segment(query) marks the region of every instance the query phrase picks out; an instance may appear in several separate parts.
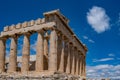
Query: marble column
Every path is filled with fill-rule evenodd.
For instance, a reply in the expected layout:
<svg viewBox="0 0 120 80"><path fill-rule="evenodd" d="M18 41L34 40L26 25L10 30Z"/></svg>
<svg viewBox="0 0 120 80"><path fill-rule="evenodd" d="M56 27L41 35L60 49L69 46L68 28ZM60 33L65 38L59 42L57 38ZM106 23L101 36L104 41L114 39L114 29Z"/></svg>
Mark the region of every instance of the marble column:
<svg viewBox="0 0 120 80"><path fill-rule="evenodd" d="M9 64L8 68L8 72L16 72L17 64L17 38L18 37L14 36L12 37L11 38L11 42L10 51Z"/></svg>
<svg viewBox="0 0 120 80"><path fill-rule="evenodd" d="M44 67L43 62L44 48L44 38L43 40L44 33L42 32L38 32L37 44L36 49L36 54L37 52L36 57L36 72L38 72L43 71Z"/></svg>
<svg viewBox="0 0 120 80"><path fill-rule="evenodd" d="M79 53L78 57L79 55L78 64L78 75L80 75L80 62L81 58L80 51L77 53Z"/></svg>
<svg viewBox="0 0 120 80"><path fill-rule="evenodd" d="M1 38L0 39L0 50L1 48L0 55L0 73L4 72L5 70L5 55L6 45L5 44L6 40Z"/></svg>
<svg viewBox="0 0 120 80"><path fill-rule="evenodd" d="M76 51L76 70L75 74L78 75L79 73L79 68L78 70L79 64L79 58L78 51Z"/></svg>
<svg viewBox="0 0 120 80"><path fill-rule="evenodd" d="M71 44L67 43L68 44L67 49L67 53L68 55L66 68L66 73L70 73L70 45Z"/></svg>
<svg viewBox="0 0 120 80"><path fill-rule="evenodd" d="M83 76L83 54L81 57L81 76Z"/></svg>
<svg viewBox="0 0 120 80"><path fill-rule="evenodd" d="M49 71L53 71L53 72L57 71L57 35L56 30L52 30L50 36L50 48L49 61Z"/></svg>
<svg viewBox="0 0 120 80"><path fill-rule="evenodd" d="M22 57L22 63L21 72L24 73L28 72L29 70L29 66L30 52L30 41L29 37L30 39L30 34L26 34L28 33L24 34L23 48Z"/></svg>
<svg viewBox="0 0 120 80"><path fill-rule="evenodd" d="M65 43L64 36L62 36L62 50L61 55L60 59L61 57L60 62L59 71L62 72L64 72L64 61L65 49Z"/></svg>
<svg viewBox="0 0 120 80"><path fill-rule="evenodd" d="M82 63L83 65L83 57L84 56L80 55L80 64L79 68L81 69L79 70L80 74L79 72L80 76L82 76L82 72L83 68Z"/></svg>
<svg viewBox="0 0 120 80"><path fill-rule="evenodd" d="M83 76L87 75L86 74L85 69L86 66L85 65L86 62L85 61L85 55L83 58Z"/></svg>
<svg viewBox="0 0 120 80"><path fill-rule="evenodd" d="M74 74L76 74L76 70L77 60L77 48L75 46L75 56L74 60L75 58L75 63Z"/></svg>
<svg viewBox="0 0 120 80"><path fill-rule="evenodd" d="M72 61L72 68L71 73L74 74L75 74L75 47L72 47L72 58L73 56Z"/></svg>
<svg viewBox="0 0 120 80"><path fill-rule="evenodd" d="M48 48L49 50L48 45L48 41L49 37L48 33L45 34L44 43L44 55L47 56L48 56Z"/></svg>
<svg viewBox="0 0 120 80"><path fill-rule="evenodd" d="M58 45L57 48L57 69L59 72L61 59L62 50L62 46L63 48L62 43L62 34L60 33L58 34L57 45Z"/></svg>
<svg viewBox="0 0 120 80"><path fill-rule="evenodd" d="M67 37L65 37L64 44L64 50L65 48L64 53L64 72L66 72L67 63L68 55L68 47L67 49L68 45L67 43L68 41Z"/></svg>
<svg viewBox="0 0 120 80"><path fill-rule="evenodd" d="M70 73L72 73L73 60L73 44L71 42L70 47Z"/></svg>
<svg viewBox="0 0 120 80"><path fill-rule="evenodd" d="M44 70L48 70L48 56L49 48L48 44L49 36L47 32L45 33L44 42L44 56L43 61L44 59L43 63L44 61Z"/></svg>

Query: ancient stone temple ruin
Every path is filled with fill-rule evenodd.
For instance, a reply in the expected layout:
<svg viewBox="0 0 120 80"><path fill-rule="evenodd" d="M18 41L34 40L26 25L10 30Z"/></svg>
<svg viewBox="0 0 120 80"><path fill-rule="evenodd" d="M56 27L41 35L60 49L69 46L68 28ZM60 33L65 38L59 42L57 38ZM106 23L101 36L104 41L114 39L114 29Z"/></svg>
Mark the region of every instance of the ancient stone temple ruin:
<svg viewBox="0 0 120 80"><path fill-rule="evenodd" d="M86 72L85 68L86 64L86 55L87 49L85 45L84 46L70 28L68 24L69 20L63 15L61 14L59 10L55 10L53 11L52 11L44 13L44 17L46 17L42 19L32 20L28 22L20 23L16 25L13 25L4 27L4 31L1 32L0 37L0 75L4 74L5 75L12 75L12 74L21 76L25 76L26 74L28 77L30 73L33 77L36 76L45 75L64 74L64 76L66 75L77 76L82 79L85 79L86 77ZM32 34L35 34L33 33L37 33L37 40L36 51L36 55L30 55L30 41L29 39ZM17 54L17 39L22 35L24 36L23 43L22 55L20 58ZM6 58L6 51L5 53L6 47L6 40L10 38L11 40L10 50L10 54L9 58ZM36 59L30 64L30 57L35 57ZM18 63L22 63L21 67L18 67ZM69 79L64 79L67 80Z"/></svg>

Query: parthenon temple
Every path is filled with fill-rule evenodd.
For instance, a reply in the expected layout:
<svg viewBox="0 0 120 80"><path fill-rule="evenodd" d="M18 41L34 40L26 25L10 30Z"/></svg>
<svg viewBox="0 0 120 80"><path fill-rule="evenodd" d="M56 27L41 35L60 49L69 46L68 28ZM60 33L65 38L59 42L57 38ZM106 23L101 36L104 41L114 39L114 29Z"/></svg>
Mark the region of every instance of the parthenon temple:
<svg viewBox="0 0 120 80"><path fill-rule="evenodd" d="M86 57L87 47L81 42L68 25L69 21L63 14L61 14L59 10L52 10L54 11L46 12L44 14L44 18L40 19L40 18L36 20L26 21L22 23L17 23L19 24L9 26L5 26L3 31L0 34L0 74L6 74L10 73L10 74L14 73L19 74L26 74L33 73L34 75L45 74L53 74L58 72L59 73L65 73L69 75L74 75L86 78ZM36 55L30 55L30 36L35 33L38 33L37 38L36 51ZM17 53L17 49L18 45L17 44L18 39L20 36L24 36L23 43L22 52L22 56L18 56ZM9 57L6 57L6 41L7 39L11 39L10 46L10 53ZM18 67L18 63L21 63L21 67ZM31 57L31 61L30 59Z"/></svg>

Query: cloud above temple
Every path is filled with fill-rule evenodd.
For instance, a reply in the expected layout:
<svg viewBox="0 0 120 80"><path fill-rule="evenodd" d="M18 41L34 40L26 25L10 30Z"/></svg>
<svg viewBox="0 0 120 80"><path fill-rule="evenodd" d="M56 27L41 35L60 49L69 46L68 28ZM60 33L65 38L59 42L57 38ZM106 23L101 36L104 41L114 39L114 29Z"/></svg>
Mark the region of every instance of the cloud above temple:
<svg viewBox="0 0 120 80"><path fill-rule="evenodd" d="M93 59L93 62L100 62L107 61L114 60L114 58L103 58L101 59Z"/></svg>
<svg viewBox="0 0 120 80"><path fill-rule="evenodd" d="M110 19L106 13L105 9L104 9L100 7L94 6L95 7L91 7L93 8L88 11L90 12L87 12L87 20L89 24L97 33L101 33L109 29L110 29L110 22L109 24Z"/></svg>
<svg viewBox="0 0 120 80"><path fill-rule="evenodd" d="M105 64L103 65L91 66L87 66L87 77L90 78L94 77L95 79L95 77L99 78L103 77L108 78L115 78L113 79L117 78L115 79L120 78L120 65L111 65Z"/></svg>
<svg viewBox="0 0 120 80"><path fill-rule="evenodd" d="M91 39L86 36L83 36L83 40L84 39L91 43L95 43L95 41Z"/></svg>

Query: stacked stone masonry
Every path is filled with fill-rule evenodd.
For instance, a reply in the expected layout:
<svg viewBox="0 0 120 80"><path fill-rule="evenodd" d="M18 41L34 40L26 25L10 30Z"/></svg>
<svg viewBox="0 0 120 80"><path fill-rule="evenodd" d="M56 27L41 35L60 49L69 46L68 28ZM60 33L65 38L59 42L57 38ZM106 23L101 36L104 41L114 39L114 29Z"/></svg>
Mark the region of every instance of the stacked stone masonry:
<svg viewBox="0 0 120 80"><path fill-rule="evenodd" d="M52 11L44 13L45 18L42 19L32 20L30 22L18 23L17 25L13 25L4 27L4 31L1 32L0 37L0 50L1 48L0 55L0 73L6 73L27 74L31 73L31 72L37 75L44 73L48 74L54 74L55 72L64 73L71 75L75 75L79 76L83 78L86 78L86 69L85 71L86 61L85 63L87 49L86 46L81 43L77 37L70 28L68 24L68 22L69 20L61 14L59 10L55 10L53 11ZM36 56L35 54L36 59L34 63L34 65L32 69L30 67L30 57L33 55L30 55L30 36L35 33L37 33L38 34L37 39L36 52ZM20 36L21 36L24 35L23 43L22 56L21 58L17 56L17 41ZM10 38L11 39L10 54L9 58L6 59L6 40ZM22 64L19 70L18 67L18 62L19 62ZM9 66L6 65L9 64Z"/></svg>

